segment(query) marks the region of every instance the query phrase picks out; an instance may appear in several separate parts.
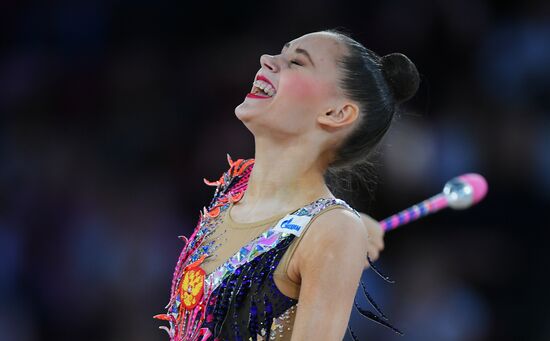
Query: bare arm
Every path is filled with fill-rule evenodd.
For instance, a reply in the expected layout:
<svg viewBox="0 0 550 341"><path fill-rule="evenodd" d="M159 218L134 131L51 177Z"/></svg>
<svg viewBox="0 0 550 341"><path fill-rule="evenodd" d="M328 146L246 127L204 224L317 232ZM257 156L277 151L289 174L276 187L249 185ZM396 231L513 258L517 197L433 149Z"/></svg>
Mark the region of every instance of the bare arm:
<svg viewBox="0 0 550 341"><path fill-rule="evenodd" d="M380 253L385 247L384 241L384 237L385 233L381 226L379 222L364 213L360 213L362 222L367 230L368 234L368 244L367 251L369 257L373 262L379 258ZM365 268L369 267L368 261L365 260Z"/></svg>
<svg viewBox="0 0 550 341"><path fill-rule="evenodd" d="M298 307L292 334L292 341L310 340L327 341L342 340L345 334L351 311L354 298L364 266L368 241L364 226L361 220L350 212L345 210L335 209L318 217L311 225L296 252L298 270L301 277L301 287Z"/></svg>

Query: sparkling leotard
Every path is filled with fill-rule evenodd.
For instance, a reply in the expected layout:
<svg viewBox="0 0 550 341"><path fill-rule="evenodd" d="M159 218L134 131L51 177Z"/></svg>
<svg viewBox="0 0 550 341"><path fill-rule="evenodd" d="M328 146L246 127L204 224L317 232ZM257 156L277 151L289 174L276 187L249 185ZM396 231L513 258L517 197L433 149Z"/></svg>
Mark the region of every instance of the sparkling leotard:
<svg viewBox="0 0 550 341"><path fill-rule="evenodd" d="M169 322L169 327L163 326L173 341L267 340L290 340L298 298L284 295L275 285L274 274L288 281L286 266L293 250L299 242L303 233L316 216L333 208L342 207L350 210L359 216L358 212L341 199L322 198L290 212L251 224L239 224L232 220L229 212L233 204L242 198L254 163L254 159L233 161L228 157L230 168L217 182L204 181L209 185L216 186L215 194L208 208L204 208L194 232L189 239L183 238L186 243L177 262L172 283L170 301L166 307L168 312L154 317ZM259 228L255 237L245 243L240 244L238 234L226 233L233 225L247 228L249 237L251 228ZM228 240L243 246L231 250ZM299 284L294 284L294 293L299 292Z"/></svg>

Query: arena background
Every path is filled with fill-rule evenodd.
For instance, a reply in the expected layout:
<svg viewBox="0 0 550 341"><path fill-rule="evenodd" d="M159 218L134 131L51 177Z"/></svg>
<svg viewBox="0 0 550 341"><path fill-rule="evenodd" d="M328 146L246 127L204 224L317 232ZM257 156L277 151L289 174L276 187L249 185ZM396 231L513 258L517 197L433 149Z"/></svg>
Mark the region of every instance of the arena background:
<svg viewBox="0 0 550 341"><path fill-rule="evenodd" d="M393 323L405 331L403 338L352 313L351 324L363 340L550 340L550 318L548 224L550 188L550 2L465 0L413 1L226 1L222 3L150 1L63 1L41 2L7 0L0 7L0 340L168 340L153 315L165 311L173 268L182 244L177 235L188 235L196 224L199 210L208 203L214 191L202 179L216 179L227 169L226 152L235 159L253 157L253 137L234 115L234 109L248 92L262 53L277 54L285 42L306 33L327 28L344 27L369 48L381 54L403 52L413 60L422 74L422 85L385 140L379 170L379 183L372 201L364 188L356 188L355 207L381 219L438 192L448 179L471 170L485 175L491 187L485 201L468 211L445 211L387 235L386 247L377 265L397 282L389 285L367 269L363 278Z"/></svg>

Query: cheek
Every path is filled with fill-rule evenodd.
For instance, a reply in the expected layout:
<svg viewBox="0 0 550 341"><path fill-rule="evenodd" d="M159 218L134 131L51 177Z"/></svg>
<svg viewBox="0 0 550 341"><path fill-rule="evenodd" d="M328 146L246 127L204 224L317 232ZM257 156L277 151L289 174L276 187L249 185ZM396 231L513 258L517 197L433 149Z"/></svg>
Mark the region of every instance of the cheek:
<svg viewBox="0 0 550 341"><path fill-rule="evenodd" d="M319 80L301 75L291 75L283 80L280 85L280 89L284 92L285 97L296 99L302 101L317 100L322 98L326 98L329 92L329 85Z"/></svg>

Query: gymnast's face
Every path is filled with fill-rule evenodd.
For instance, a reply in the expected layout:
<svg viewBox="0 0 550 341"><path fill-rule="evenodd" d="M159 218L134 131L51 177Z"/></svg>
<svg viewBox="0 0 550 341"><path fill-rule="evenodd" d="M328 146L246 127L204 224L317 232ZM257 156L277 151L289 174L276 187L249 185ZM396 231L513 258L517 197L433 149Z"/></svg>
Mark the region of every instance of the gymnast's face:
<svg viewBox="0 0 550 341"><path fill-rule="evenodd" d="M333 34L322 32L315 32L300 37L289 42L282 47L281 53L274 55L263 54L260 59L261 66L254 79L250 92L235 110L237 116L255 136L259 134L283 137L306 134L319 130L320 117L336 109L343 99L342 93L338 85L340 74L337 64L337 60L345 51L343 44Z"/></svg>

